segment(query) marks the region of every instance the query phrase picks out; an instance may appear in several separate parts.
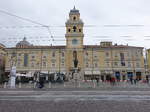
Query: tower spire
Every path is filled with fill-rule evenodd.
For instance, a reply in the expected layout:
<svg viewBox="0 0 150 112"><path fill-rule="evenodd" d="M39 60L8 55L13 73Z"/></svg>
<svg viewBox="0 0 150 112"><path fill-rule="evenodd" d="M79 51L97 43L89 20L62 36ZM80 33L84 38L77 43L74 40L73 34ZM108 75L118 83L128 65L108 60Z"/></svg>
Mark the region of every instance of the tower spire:
<svg viewBox="0 0 150 112"><path fill-rule="evenodd" d="M75 6L75 4L73 9L76 10Z"/></svg>

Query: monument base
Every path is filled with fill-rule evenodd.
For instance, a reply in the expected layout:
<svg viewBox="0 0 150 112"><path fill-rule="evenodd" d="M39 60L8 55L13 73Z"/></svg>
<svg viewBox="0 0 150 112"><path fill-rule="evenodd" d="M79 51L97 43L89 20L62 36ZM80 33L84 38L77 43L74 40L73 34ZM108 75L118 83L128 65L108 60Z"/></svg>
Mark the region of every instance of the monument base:
<svg viewBox="0 0 150 112"><path fill-rule="evenodd" d="M80 77L79 68L73 68L73 80L77 80L76 81L80 80Z"/></svg>

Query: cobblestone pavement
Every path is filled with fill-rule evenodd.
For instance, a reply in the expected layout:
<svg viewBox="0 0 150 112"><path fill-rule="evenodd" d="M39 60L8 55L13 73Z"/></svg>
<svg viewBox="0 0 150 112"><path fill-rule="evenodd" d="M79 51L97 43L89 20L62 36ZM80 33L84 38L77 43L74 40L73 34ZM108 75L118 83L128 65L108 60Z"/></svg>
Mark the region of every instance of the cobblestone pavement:
<svg viewBox="0 0 150 112"><path fill-rule="evenodd" d="M1 90L0 93L0 112L150 112L150 93L149 89L145 91L135 90L133 89L132 91L124 90L125 91L115 90L116 91L108 90L77 90L79 91L74 90L70 91L71 90L63 90L65 91L59 90L52 91L46 90L48 91L42 90L18 90L8 90L10 91L5 90Z"/></svg>
<svg viewBox="0 0 150 112"><path fill-rule="evenodd" d="M113 101L95 101L91 100L85 101L72 101L68 100L70 101L14 101L0 101L0 112L150 112L150 101Z"/></svg>

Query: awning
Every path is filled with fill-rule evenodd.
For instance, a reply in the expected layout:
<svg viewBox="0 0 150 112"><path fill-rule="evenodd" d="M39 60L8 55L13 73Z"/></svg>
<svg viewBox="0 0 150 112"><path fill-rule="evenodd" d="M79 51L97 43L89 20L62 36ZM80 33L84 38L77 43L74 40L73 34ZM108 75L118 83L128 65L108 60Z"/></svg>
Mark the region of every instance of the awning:
<svg viewBox="0 0 150 112"><path fill-rule="evenodd" d="M100 72L101 71L85 71L85 74L90 74L90 75L94 74L98 74L99 76Z"/></svg>
<svg viewBox="0 0 150 112"><path fill-rule="evenodd" d="M85 74L90 74L91 76L92 72L93 71L85 71Z"/></svg>
<svg viewBox="0 0 150 112"><path fill-rule="evenodd" d="M110 71L105 71L106 74L112 74L114 72Z"/></svg>
<svg viewBox="0 0 150 112"><path fill-rule="evenodd" d="M66 72L62 71L60 73L66 74Z"/></svg>
<svg viewBox="0 0 150 112"><path fill-rule="evenodd" d="M16 76L26 76L28 75L24 74L16 73Z"/></svg>
<svg viewBox="0 0 150 112"><path fill-rule="evenodd" d="M33 77L35 72L29 72L25 74L28 76L26 77Z"/></svg>
<svg viewBox="0 0 150 112"><path fill-rule="evenodd" d="M93 74L100 74L100 71L93 71Z"/></svg>
<svg viewBox="0 0 150 112"><path fill-rule="evenodd" d="M48 71L41 71L41 73L49 74L48 73Z"/></svg>
<svg viewBox="0 0 150 112"><path fill-rule="evenodd" d="M20 76L24 77L22 76L29 77L33 77L32 74L23 74L17 73L16 76L19 76L22 77Z"/></svg>

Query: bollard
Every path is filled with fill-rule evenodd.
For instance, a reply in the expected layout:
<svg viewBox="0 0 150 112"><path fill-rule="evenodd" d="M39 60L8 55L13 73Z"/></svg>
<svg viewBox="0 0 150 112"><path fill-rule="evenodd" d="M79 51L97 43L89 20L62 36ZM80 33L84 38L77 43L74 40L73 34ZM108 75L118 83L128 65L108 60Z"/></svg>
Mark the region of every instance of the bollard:
<svg viewBox="0 0 150 112"><path fill-rule="evenodd" d="M4 86L4 88L6 88L6 84L7 85L5 81Z"/></svg>
<svg viewBox="0 0 150 112"><path fill-rule="evenodd" d="M64 83L64 87L66 87L65 81Z"/></svg>
<svg viewBox="0 0 150 112"><path fill-rule="evenodd" d="M49 82L49 88L52 88L51 82Z"/></svg>
<svg viewBox="0 0 150 112"><path fill-rule="evenodd" d="M94 84L93 86L95 89L96 86L95 81L92 83Z"/></svg>
<svg viewBox="0 0 150 112"><path fill-rule="evenodd" d="M79 83L78 87L80 88L81 84L80 86L80 80Z"/></svg>
<svg viewBox="0 0 150 112"><path fill-rule="evenodd" d="M19 88L21 88L21 82L19 82Z"/></svg>
<svg viewBox="0 0 150 112"><path fill-rule="evenodd" d="M34 88L36 88L36 82L34 82L33 85Z"/></svg>

